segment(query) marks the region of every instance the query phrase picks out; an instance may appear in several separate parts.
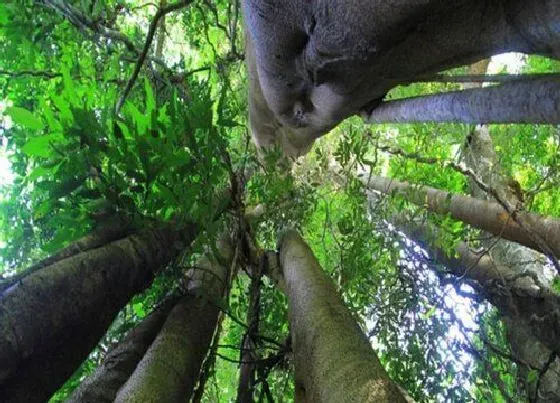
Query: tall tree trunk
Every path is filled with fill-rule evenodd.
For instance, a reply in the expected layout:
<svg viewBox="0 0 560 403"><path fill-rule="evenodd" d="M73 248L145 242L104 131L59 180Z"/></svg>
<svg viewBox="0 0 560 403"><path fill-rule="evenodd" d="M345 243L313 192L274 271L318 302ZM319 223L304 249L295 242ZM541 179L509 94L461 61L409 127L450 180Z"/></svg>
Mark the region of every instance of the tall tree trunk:
<svg viewBox="0 0 560 403"><path fill-rule="evenodd" d="M368 123L450 122L475 124L500 123L556 124L560 123L560 79L537 79L525 80L521 79L494 87L478 88L396 100L381 103L367 118Z"/></svg>
<svg viewBox="0 0 560 403"><path fill-rule="evenodd" d="M288 300L289 317L295 360L296 382L296 401L307 402L407 402L398 386L389 378L365 336L338 294L332 282L322 270L312 252L296 231L286 231L279 241L280 263L285 281Z"/></svg>
<svg viewBox="0 0 560 403"><path fill-rule="evenodd" d="M241 362L239 372L239 380L236 403L252 403L253 399L256 370L256 366L259 356L256 350L257 344L255 337L259 332L260 310L261 271L261 265L259 262L251 272L251 281L249 289L249 299L247 317L247 323L248 327L243 339L241 357Z"/></svg>
<svg viewBox="0 0 560 403"><path fill-rule="evenodd" d="M505 318L508 331L508 335L513 351L521 358L535 367L544 369L538 384L538 391L536 384L527 384L527 368L520 367L520 384L525 385L529 395L533 401L546 402L558 402L560 398L560 358L557 354L558 347L552 349L537 339L532 332L523 327L518 325L520 318L514 314ZM471 131L466 143L464 152L466 164L487 184L500 193L512 204L521 205L522 201L509 185L513 181L502 172L487 126L480 126ZM488 238L481 241L497 266L509 266L518 273L531 273L539 280L533 285L545 291L551 286L551 276L546 275L544 259L537 252L506 240ZM473 196L483 199L489 198L487 194L474 183L470 183ZM533 320L546 320L543 316L546 312L538 313ZM555 339L560 340L558 331Z"/></svg>
<svg viewBox="0 0 560 403"><path fill-rule="evenodd" d="M531 248L552 254L560 259L560 220L549 217L543 217L537 214L525 212L517 212L516 216L523 226L522 228L499 203L484 200L468 196L455 194L426 186L414 185L383 177L362 175L361 180L369 188L385 194L396 193L413 203L440 214L449 214L454 218L503 238L520 243ZM509 203L517 207L518 204Z"/></svg>
<svg viewBox="0 0 560 403"><path fill-rule="evenodd" d="M147 229L101 246L83 251L62 259L33 272L2 292L0 298L0 401L42 402L49 398L75 370L99 341L118 312L134 295L148 287L156 271L171 261L183 247L191 243L198 232L197 225L191 224L179 231L169 228Z"/></svg>
<svg viewBox="0 0 560 403"><path fill-rule="evenodd" d="M437 239L441 239L440 231L428 223L422 223L415 221L403 222L396 217L389 221L409 237L424 247L429 253L432 259L444 265L448 271L458 277L474 280L481 286L476 289L497 308L502 316L508 321L514 321L516 327L523 327L525 333L531 333L531 340L536 340L552 351L560 352L560 345L557 340L560 333L560 296L547 287L537 287L534 282L535 275L530 273L526 274L507 265L500 265L494 261L492 255L484 252L473 252L466 242L460 242L454 247L455 256L449 256L440 248L435 246Z"/></svg>
<svg viewBox="0 0 560 403"><path fill-rule="evenodd" d="M159 23L156 42L155 51L155 57L161 59L163 54L163 50L165 41L166 31L166 17L167 16L163 15ZM160 9L167 7L167 0L160 0L159 5Z"/></svg>
<svg viewBox="0 0 560 403"><path fill-rule="evenodd" d="M115 402L183 402L189 399L197 382L202 364L210 346L214 335L220 310L218 301L222 298L229 281L229 272L234 255L230 240L223 237L215 248L220 255L213 257L211 247L191 271L187 293L172 310L158 335L131 376L118 393Z"/></svg>
<svg viewBox="0 0 560 403"><path fill-rule="evenodd" d="M87 377L73 393L66 403L108 403L113 402L118 391L131 375L160 330L170 311L177 302L178 298L169 298L138 325L129 331L125 338L113 349L108 353L103 362L94 373Z"/></svg>
<svg viewBox="0 0 560 403"><path fill-rule="evenodd" d="M0 293L11 286L15 284L20 280L33 272L55 263L59 261L85 251L93 249L107 244L110 242L123 238L130 233L131 229L128 223L120 217L113 217L110 222L104 223L94 230L89 234L74 242L70 245L61 249L52 255L32 265L22 272L10 277L0 280Z"/></svg>

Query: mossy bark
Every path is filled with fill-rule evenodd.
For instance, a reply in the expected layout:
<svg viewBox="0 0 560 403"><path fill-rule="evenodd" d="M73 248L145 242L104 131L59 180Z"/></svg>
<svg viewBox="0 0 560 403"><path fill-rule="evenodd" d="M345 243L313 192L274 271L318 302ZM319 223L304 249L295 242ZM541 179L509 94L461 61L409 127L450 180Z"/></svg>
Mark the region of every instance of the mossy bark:
<svg viewBox="0 0 560 403"><path fill-rule="evenodd" d="M544 217L537 214L525 212L517 212L517 217L524 227L521 227L499 203L464 195L456 194L426 186L410 184L379 176L364 176L360 178L366 186L373 190L387 194L394 193L402 196L407 200L413 203L424 207L439 214L449 214L456 219L505 239L517 242L530 248L546 253L551 253L560 258L560 221L551 217Z"/></svg>
<svg viewBox="0 0 560 403"><path fill-rule="evenodd" d="M229 270L233 257L233 252L229 242L222 240L217 247L221 257L213 258L210 251L197 263L190 276L189 294L183 296L170 313L158 335L131 376L118 393L115 402L186 402L190 397L196 384L205 357L211 344L218 320L219 310L217 299L222 297L227 283Z"/></svg>
<svg viewBox="0 0 560 403"><path fill-rule="evenodd" d="M96 248L86 250L62 259L31 273L6 289L0 295L0 401L12 401L39 402L47 400L77 368L99 341L118 312L132 297L150 284L156 271L169 262L188 244L193 240L198 231L195 224L178 231L170 228L148 229Z"/></svg>
<svg viewBox="0 0 560 403"><path fill-rule="evenodd" d="M171 310L177 302L178 298L170 298L163 303L137 326L129 331L125 338L112 350L107 355L103 363L98 367L94 373L87 377L73 393L66 403L108 403L113 402L118 391L129 378L157 335Z"/></svg>
<svg viewBox="0 0 560 403"><path fill-rule="evenodd" d="M295 359L296 381L296 400L308 402L357 402L395 403L407 401L397 385L389 378L368 341L334 287L332 282L323 271L310 249L296 231L286 231L279 240L280 261L286 285L286 293L288 297L289 317Z"/></svg>

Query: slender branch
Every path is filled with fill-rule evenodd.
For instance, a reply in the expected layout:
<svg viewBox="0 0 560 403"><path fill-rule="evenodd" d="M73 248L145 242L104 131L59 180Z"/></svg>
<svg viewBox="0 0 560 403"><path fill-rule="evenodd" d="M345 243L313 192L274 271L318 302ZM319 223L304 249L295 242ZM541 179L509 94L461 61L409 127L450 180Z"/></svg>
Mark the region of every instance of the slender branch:
<svg viewBox="0 0 560 403"><path fill-rule="evenodd" d="M62 76L62 73L47 70L43 71L37 70L30 70L12 71L0 70L0 75L7 76L11 78L20 78L29 77L42 79L49 80L63 77ZM118 85L126 84L124 80L114 79L104 79L100 77L94 78L88 76L84 76L76 75L71 77L74 80L83 80L81 79L89 80L94 79L98 81L102 80L106 83L110 83Z"/></svg>
<svg viewBox="0 0 560 403"><path fill-rule="evenodd" d="M192 3L193 0L182 0L162 8L159 8L150 24L147 36L142 50L139 56L132 74L121 96L117 102L115 110L117 116L133 86L145 61L152 43L155 33L157 29L159 20L167 14L178 10L187 6Z"/></svg>
<svg viewBox="0 0 560 403"><path fill-rule="evenodd" d="M0 75L8 76L14 78L26 76L37 77L47 79L51 79L55 78L62 77L62 74L57 72L49 71L24 70L18 71L9 71L0 69Z"/></svg>

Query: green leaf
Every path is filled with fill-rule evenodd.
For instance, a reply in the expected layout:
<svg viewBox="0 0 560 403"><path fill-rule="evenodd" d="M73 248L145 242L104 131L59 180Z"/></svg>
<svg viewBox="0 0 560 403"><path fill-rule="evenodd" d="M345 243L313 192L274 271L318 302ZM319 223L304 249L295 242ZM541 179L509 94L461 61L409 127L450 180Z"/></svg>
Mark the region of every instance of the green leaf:
<svg viewBox="0 0 560 403"><path fill-rule="evenodd" d="M132 306L134 313L140 318L141 318L145 317L146 313L146 312L142 303L136 303L132 305Z"/></svg>
<svg viewBox="0 0 560 403"><path fill-rule="evenodd" d="M53 139L51 135L42 136L32 137L22 148L22 150L26 155L36 157L49 157L51 154L50 143Z"/></svg>
<svg viewBox="0 0 560 403"><path fill-rule="evenodd" d="M556 276L554 280L553 279L553 284L552 286L556 293L560 294L560 276Z"/></svg>
<svg viewBox="0 0 560 403"><path fill-rule="evenodd" d="M32 182L41 177L44 176L48 175L52 173L52 170L43 166L39 166L35 168L25 177L28 182Z"/></svg>
<svg viewBox="0 0 560 403"><path fill-rule="evenodd" d="M40 220L53 210L54 206L54 205L50 200L46 200L42 202L33 210L33 218L36 220Z"/></svg>
<svg viewBox="0 0 560 403"><path fill-rule="evenodd" d="M146 98L146 115L150 115L152 111L156 110L156 104L154 94L151 86L149 81L146 77L144 81L145 86Z"/></svg>
<svg viewBox="0 0 560 403"><path fill-rule="evenodd" d="M0 24L3 25L7 25L9 21L8 10L4 5L0 4Z"/></svg>
<svg viewBox="0 0 560 403"><path fill-rule="evenodd" d="M65 65L62 69L62 73L64 88L64 93L72 105L79 106L80 102L74 83L69 70Z"/></svg>
<svg viewBox="0 0 560 403"><path fill-rule="evenodd" d="M15 123L25 128L36 130L40 130L44 128L44 125L41 119L36 117L32 112L26 109L18 107L11 107L6 110L6 114L10 116Z"/></svg>
<svg viewBox="0 0 560 403"><path fill-rule="evenodd" d="M436 312L436 306L432 306L427 312L421 315L422 318L424 319L428 319L433 316Z"/></svg>
<svg viewBox="0 0 560 403"><path fill-rule="evenodd" d="M150 117L140 112L138 108L131 102L127 102L126 107L129 114L132 118L137 128L138 134L142 135L146 134L149 123Z"/></svg>
<svg viewBox="0 0 560 403"><path fill-rule="evenodd" d="M529 371L527 375L527 382L531 384L537 381L539 375L539 371L534 369L533 369Z"/></svg>

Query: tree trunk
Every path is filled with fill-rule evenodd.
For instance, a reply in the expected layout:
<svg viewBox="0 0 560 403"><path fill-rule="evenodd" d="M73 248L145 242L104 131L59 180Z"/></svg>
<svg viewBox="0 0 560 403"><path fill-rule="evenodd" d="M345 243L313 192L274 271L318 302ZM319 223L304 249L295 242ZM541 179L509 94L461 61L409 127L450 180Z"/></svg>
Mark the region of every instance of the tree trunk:
<svg viewBox="0 0 560 403"><path fill-rule="evenodd" d="M197 226L193 224L179 231L166 228L145 230L96 248L82 251L33 272L2 292L0 301L0 401L12 401L39 402L47 400L77 368L99 341L118 312L134 295L148 287L156 271L171 261L198 234Z"/></svg>
<svg viewBox="0 0 560 403"><path fill-rule="evenodd" d="M459 242L454 248L455 256L449 256L442 250L435 245L437 239L441 239L441 235L437 229L427 223L420 223L415 221L403 223L398 218L390 220L396 227L425 248L433 259L444 265L449 272L460 278L475 280L482 287L477 289L499 310L502 316L515 321L515 326L522 327L543 345L552 351L560 352L560 346L557 339L560 334L560 296L547 287L538 288L535 284L531 274L525 274L508 266L498 264L493 260L492 255L485 252L477 253L472 251L467 242Z"/></svg>
<svg viewBox="0 0 560 403"><path fill-rule="evenodd" d="M222 239L217 246L220 257L213 257L210 250L200 259L195 267L190 273L190 281L188 287L188 294L183 297L172 310L158 335L124 386L119 391L114 402L185 402L190 398L199 376L200 370L214 335L220 311L218 301L222 298L229 279L229 271L233 257L231 241Z"/></svg>
<svg viewBox="0 0 560 403"><path fill-rule="evenodd" d="M256 370L256 366L259 356L256 350L257 346L255 338L259 331L260 311L261 270L260 263L252 269L249 291L249 299L247 317L247 323L248 327L243 339L241 357L241 362L239 372L239 380L236 403L253 403L253 399Z"/></svg>
<svg viewBox="0 0 560 403"><path fill-rule="evenodd" d="M129 331L125 338L113 349L108 353L103 362L94 373L87 377L73 393L66 403L109 403L114 401L118 391L131 375L160 330L167 316L177 301L177 298L171 298L167 300L133 329Z"/></svg>
<svg viewBox="0 0 560 403"><path fill-rule="evenodd" d="M389 378L368 341L335 289L331 281L322 270L312 252L295 230L284 233L279 242L280 262L285 280L288 299L289 319L295 358L296 384L296 401L309 402L406 402L404 395L396 384Z"/></svg>
<svg viewBox="0 0 560 403"><path fill-rule="evenodd" d="M534 213L520 212L515 213L523 227L513 220L507 211L498 203L443 191L426 186L413 185L383 177L362 175L360 180L371 189L385 194L396 193L403 196L406 200L440 214L449 214L454 218L470 225L476 228L484 230L502 238L517 242L533 249L548 253L543 246L548 247L555 257L560 258L560 221L550 217L543 217Z"/></svg>
<svg viewBox="0 0 560 403"><path fill-rule="evenodd" d="M560 3L556 0L512 0L504 2L485 0L421 1L412 0L311 2L300 0L273 2L262 0L243 0L243 7L247 29L255 48L256 67L263 97L274 116L282 125L292 130L296 138L309 142L327 132L344 119L355 114L372 111L389 90L399 84L414 81L414 77L423 76L473 62L501 52L515 51L560 57L560 33L557 27L560 16Z"/></svg>
<svg viewBox="0 0 560 403"><path fill-rule="evenodd" d="M22 272L10 277L0 280L0 292L1 292L13 285L26 276L34 272L59 261L85 251L93 249L107 244L110 242L123 238L130 233L130 228L127 222L123 219L119 217L115 217L110 222L101 225L89 234L76 241L70 245L58 251L52 255L36 263Z"/></svg>
<svg viewBox="0 0 560 403"><path fill-rule="evenodd" d="M559 349L558 344L560 332L556 331L556 342L553 346L543 343L536 338L532 330L517 324L521 318L514 313L505 318L512 350L521 358L536 368L542 368L543 372L538 383L528 384L527 379L528 368L519 367L519 384L524 386L533 401L546 402L558 402L560 398L560 357L556 355ZM468 137L464 151L466 164L487 184L504 196L511 204L522 205L517 192L513 192L509 184L512 180L503 174L487 126L481 126L474 129ZM547 292L551 286L551 275L546 275L545 262L539 254L520 245L501 239L496 240L489 237L481 242L487 249L496 265L501 266L508 266L518 274L529 273L539 280L532 284L539 288L539 292ZM474 196L483 199L489 196L474 183L471 183L471 191ZM537 313L532 322L543 320L547 322L545 310ZM553 242L551 238L545 238L551 246ZM553 360L547 365L551 356ZM525 310L520 310L521 316ZM556 317L560 314L557 310Z"/></svg>
<svg viewBox="0 0 560 403"><path fill-rule="evenodd" d="M494 87L478 88L396 100L382 103L367 117L367 123L377 123L448 122L478 124L497 123L560 124L560 79L534 79L510 82Z"/></svg>

